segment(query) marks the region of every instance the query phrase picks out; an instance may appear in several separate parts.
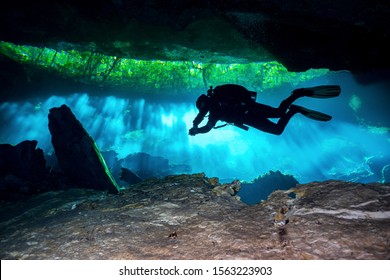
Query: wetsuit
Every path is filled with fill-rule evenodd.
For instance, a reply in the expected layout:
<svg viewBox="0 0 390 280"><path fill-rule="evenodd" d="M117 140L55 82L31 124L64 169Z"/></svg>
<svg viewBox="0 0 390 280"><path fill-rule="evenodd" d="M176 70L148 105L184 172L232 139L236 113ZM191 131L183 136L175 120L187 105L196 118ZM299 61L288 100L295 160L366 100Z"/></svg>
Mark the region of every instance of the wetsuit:
<svg viewBox="0 0 390 280"><path fill-rule="evenodd" d="M192 135L199 133L207 133L214 127L218 121L224 121L238 126L242 128L246 125L251 126L262 131L274 134L279 135L283 132L288 122L297 111L288 109L293 102L301 96L292 94L286 99L281 102L278 108L273 107L255 102L253 97L254 93L239 85L231 84L216 86L213 93L209 98L209 105L200 110L193 123L195 129ZM209 114L207 125L197 128L207 114ZM267 118L280 118L276 124Z"/></svg>

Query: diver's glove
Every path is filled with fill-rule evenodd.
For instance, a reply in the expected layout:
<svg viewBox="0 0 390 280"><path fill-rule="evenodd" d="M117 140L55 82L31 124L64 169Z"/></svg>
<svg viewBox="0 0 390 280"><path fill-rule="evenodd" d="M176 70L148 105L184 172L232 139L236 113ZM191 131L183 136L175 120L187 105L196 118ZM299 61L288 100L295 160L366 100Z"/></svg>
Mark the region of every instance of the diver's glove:
<svg viewBox="0 0 390 280"><path fill-rule="evenodd" d="M192 127L189 131L189 135L194 136L197 134L198 134L198 128L196 127Z"/></svg>

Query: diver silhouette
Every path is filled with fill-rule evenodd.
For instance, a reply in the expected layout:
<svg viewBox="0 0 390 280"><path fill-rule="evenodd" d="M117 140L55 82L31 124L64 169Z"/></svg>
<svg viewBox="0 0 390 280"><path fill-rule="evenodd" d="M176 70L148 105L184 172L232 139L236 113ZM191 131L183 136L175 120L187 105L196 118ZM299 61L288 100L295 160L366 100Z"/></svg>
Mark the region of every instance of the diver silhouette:
<svg viewBox="0 0 390 280"><path fill-rule="evenodd" d="M213 89L212 87L207 91L207 95L203 94L197 98L196 105L199 111L193 122L193 126L189 131L189 135L193 136L200 133L207 133L213 128L219 128L231 124L243 129L248 130L250 126L267 133L278 135L282 134L289 121L297 112L309 118L319 121L329 121L332 117L323 113L292 104L296 100L301 97L328 98L339 96L341 90L339 85L326 85L308 88L303 88L295 89L290 96L281 102L278 108L276 108L256 102L257 93L249 90L242 86L234 84L226 84L218 86ZM202 127L198 127L205 117L209 112L207 124ZM216 126L218 121L225 121L226 125ZM268 119L269 118L279 118L276 124Z"/></svg>

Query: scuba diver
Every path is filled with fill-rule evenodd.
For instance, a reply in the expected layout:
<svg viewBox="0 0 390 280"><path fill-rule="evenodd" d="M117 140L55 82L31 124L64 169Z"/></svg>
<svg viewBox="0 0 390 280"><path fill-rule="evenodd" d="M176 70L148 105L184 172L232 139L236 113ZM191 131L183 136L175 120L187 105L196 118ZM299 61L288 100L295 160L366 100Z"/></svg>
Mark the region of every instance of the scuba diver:
<svg viewBox="0 0 390 280"><path fill-rule="evenodd" d="M213 89L212 85L207 92L207 95L203 94L197 98L196 105L199 111L193 122L193 126L189 131L189 135L193 136L200 133L207 133L213 128L220 128L230 124L234 125L247 131L250 126L267 133L278 135L282 134L288 122L297 112L309 118L319 121L327 121L331 120L331 116L323 113L292 104L296 100L301 97L324 98L339 97L341 90L339 85L325 85L307 88L303 88L295 89L290 96L281 102L278 108L276 108L256 102L257 93L249 90L242 86L234 84L226 84L218 86ZM198 127L205 117L209 112L207 124L202 127ZM225 121L226 125L216 126L217 121ZM279 118L277 123L270 121L269 118Z"/></svg>

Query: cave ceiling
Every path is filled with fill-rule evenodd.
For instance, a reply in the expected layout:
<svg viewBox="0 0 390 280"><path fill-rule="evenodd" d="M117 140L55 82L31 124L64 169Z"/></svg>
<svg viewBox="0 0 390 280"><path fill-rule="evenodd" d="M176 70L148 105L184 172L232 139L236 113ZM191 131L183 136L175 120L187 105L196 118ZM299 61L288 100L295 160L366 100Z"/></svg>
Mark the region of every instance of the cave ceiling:
<svg viewBox="0 0 390 280"><path fill-rule="evenodd" d="M356 73L378 70L387 70L390 60L387 53L390 48L389 2L382 0L369 1L363 0L349 0L327 1L322 0L300 1L254 0L244 1L228 0L224 1L188 0L152 1L117 0L51 1L46 0L28 1L22 0L3 3L0 12L0 41L21 45L51 48L57 50L73 50L88 51L120 58L171 61L194 61L202 63L252 63L274 61L281 63L290 71L304 71L311 69L347 70ZM19 73L16 66L0 55L1 66Z"/></svg>

